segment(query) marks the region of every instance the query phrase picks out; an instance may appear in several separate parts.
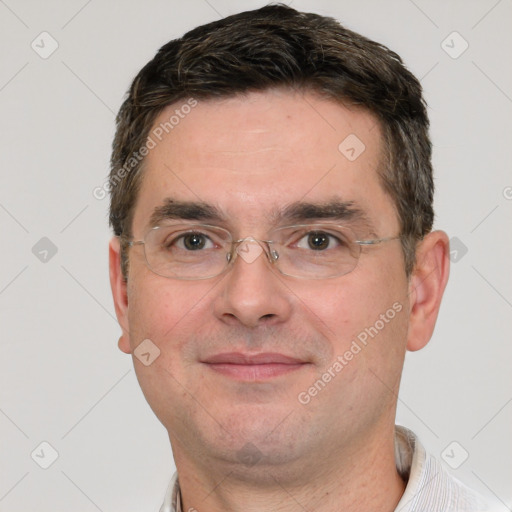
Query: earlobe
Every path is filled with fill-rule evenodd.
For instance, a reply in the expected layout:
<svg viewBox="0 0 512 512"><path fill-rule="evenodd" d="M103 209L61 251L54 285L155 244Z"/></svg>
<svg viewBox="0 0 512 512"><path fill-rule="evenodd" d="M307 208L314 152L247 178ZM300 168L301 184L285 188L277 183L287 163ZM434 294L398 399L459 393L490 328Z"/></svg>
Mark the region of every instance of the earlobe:
<svg viewBox="0 0 512 512"><path fill-rule="evenodd" d="M128 309L128 305L127 284L122 274L121 267L120 243L118 237L113 237L109 244L109 267L110 281L116 315L123 333L118 342L118 346L120 350L126 353L131 353L129 334Z"/></svg>
<svg viewBox="0 0 512 512"><path fill-rule="evenodd" d="M123 335L119 337L118 344L118 348L123 352L127 354L131 354L132 351L130 345L129 340Z"/></svg>
<svg viewBox="0 0 512 512"><path fill-rule="evenodd" d="M442 231L435 231L426 235L419 245L416 252L416 264L410 279L409 293L410 299L410 308L409 327L407 343L407 350L414 351L423 348L431 338L437 318L442 298L449 276L449 243L448 236Z"/></svg>

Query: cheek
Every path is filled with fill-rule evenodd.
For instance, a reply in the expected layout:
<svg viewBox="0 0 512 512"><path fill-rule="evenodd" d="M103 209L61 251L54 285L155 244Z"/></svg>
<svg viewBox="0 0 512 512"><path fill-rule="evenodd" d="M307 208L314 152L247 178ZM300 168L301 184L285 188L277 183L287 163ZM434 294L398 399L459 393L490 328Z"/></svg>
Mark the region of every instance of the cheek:
<svg viewBox="0 0 512 512"><path fill-rule="evenodd" d="M134 366L139 383L148 402L155 413L166 426L173 421L171 412L176 410L176 403L190 403L190 411L193 404L187 390L194 391L201 383L201 376L191 369L191 363L195 362L196 350L194 344L188 342L198 326L207 321L206 309L211 308L210 292L213 288L212 284L206 285L200 282L174 281L150 274L141 274L140 278L134 278L129 295L130 344L133 352L142 341L148 339L157 347L157 357L147 366L134 357Z"/></svg>
<svg viewBox="0 0 512 512"><path fill-rule="evenodd" d="M185 341L180 334L185 329L193 329L193 319L197 322L198 316L205 319L204 310L210 302L210 293L215 285L199 281L195 282L171 280L144 271L134 281L129 292L129 306L130 340L133 348L144 339L149 338L157 345L165 356L172 351L173 355L182 351Z"/></svg>
<svg viewBox="0 0 512 512"><path fill-rule="evenodd" d="M325 331L330 333L330 338L334 338L342 342L355 336L366 328L372 326L384 314L386 320L395 318L398 309L405 310L403 306L404 292L397 289L392 289L389 284L380 286L375 281L366 285L360 282L354 284L347 282L328 284L323 283L318 289L301 290L295 289L294 292L303 304L305 312L310 311L310 318L316 318L320 324L325 326Z"/></svg>
<svg viewBox="0 0 512 512"><path fill-rule="evenodd" d="M321 326L330 342L333 358L343 354L348 350L359 351L354 342L361 347L362 357L356 357L362 360L380 359L385 366L387 359L400 359L405 347L408 319L407 313L408 309L407 283L401 262L391 259L385 261L383 257L382 264L378 266L362 265L349 274L338 279L307 283L291 283L290 287L303 304L305 312Z"/></svg>
<svg viewBox="0 0 512 512"><path fill-rule="evenodd" d="M384 258L385 254L381 254L381 262L379 266L373 265L372 269L363 267L353 277L359 279L357 287L353 292L351 299L353 306L351 310L354 320L351 324L351 347L354 342L361 348L361 357L357 356L365 366L368 371L387 383L390 388L394 388L401 371L406 345L408 322L408 291L407 282L401 260L397 258ZM389 251L390 256L395 253Z"/></svg>

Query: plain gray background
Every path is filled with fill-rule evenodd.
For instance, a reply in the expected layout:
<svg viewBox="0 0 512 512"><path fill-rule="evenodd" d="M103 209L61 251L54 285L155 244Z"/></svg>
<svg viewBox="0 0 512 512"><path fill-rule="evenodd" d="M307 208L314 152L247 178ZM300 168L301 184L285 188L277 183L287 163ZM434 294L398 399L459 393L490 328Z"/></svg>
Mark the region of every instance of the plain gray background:
<svg viewBox="0 0 512 512"><path fill-rule="evenodd" d="M146 404L134 375L131 359L116 348L120 331L115 318L108 279L107 246L110 235L107 223L108 199L96 200L92 191L106 180L115 114L134 75L163 44L195 26L241 10L260 7L264 1L203 0L171 1L0 0L0 76L1 176L0 199L1 250L0 281L0 430L1 436L0 511L157 511L174 468L167 434ZM291 7L334 16L347 26L396 50L423 83L431 117L436 183L436 226L455 238L452 271L435 335L425 350L408 355L399 400L398 422L416 430L426 447L447 464L458 478L491 497L503 512L512 506L512 392L511 379L512 275L510 268L512 248L512 121L512 2L508 0L450 1L404 0L382 1L292 1ZM45 440L59 455L47 470L39 466L51 463L52 452Z"/></svg>

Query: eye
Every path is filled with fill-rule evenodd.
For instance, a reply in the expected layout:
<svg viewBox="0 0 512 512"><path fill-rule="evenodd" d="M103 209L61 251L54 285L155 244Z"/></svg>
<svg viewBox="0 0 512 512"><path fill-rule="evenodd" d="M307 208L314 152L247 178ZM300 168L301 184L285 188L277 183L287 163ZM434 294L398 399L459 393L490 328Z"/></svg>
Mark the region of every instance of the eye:
<svg viewBox="0 0 512 512"><path fill-rule="evenodd" d="M297 242L296 246L301 249L310 249L316 251L323 251L327 249L332 249L338 247L344 243L337 237L331 234L327 233L323 231L311 231L306 234Z"/></svg>
<svg viewBox="0 0 512 512"><path fill-rule="evenodd" d="M172 246L189 251L196 251L204 249L210 249L214 247L212 240L206 235L201 233L195 232L180 235L175 238L168 241L165 245L168 249Z"/></svg>

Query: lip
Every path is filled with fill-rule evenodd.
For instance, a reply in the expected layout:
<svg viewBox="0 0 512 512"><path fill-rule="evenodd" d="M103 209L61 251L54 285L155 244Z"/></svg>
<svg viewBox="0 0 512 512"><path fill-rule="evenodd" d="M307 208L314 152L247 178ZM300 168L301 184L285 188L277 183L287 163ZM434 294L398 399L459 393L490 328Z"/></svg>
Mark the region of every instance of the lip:
<svg viewBox="0 0 512 512"><path fill-rule="evenodd" d="M208 366L212 370L237 380L250 381L262 381L290 373L298 370L309 364L307 361L302 360L279 353L270 353L248 354L231 352L218 354L201 361Z"/></svg>

